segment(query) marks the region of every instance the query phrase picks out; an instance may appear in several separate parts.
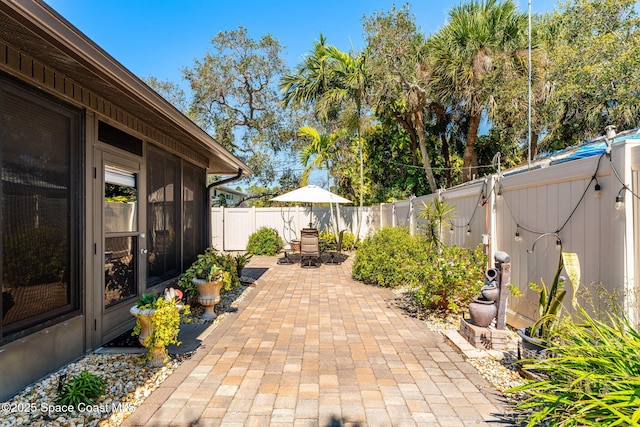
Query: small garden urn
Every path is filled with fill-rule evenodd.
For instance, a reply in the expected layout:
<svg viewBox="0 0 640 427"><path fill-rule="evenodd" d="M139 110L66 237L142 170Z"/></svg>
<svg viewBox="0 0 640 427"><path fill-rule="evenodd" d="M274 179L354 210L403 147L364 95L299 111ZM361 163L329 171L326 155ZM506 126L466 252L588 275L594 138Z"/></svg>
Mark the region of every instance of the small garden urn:
<svg viewBox="0 0 640 427"><path fill-rule="evenodd" d="M152 317L155 312L155 309L149 308L142 308L137 306L133 306L130 310L130 314L132 314L140 325L140 333L138 339L141 345L144 345L145 340L153 333Z"/></svg>
<svg viewBox="0 0 640 427"><path fill-rule="evenodd" d="M223 285L222 276L219 279L211 281L208 279L193 278L192 281L198 290L198 303L203 306L205 309L201 319L208 320L214 320L217 316L215 312L214 313L215 306L220 300L220 291Z"/></svg>
<svg viewBox="0 0 640 427"><path fill-rule="evenodd" d="M140 326L140 335L137 337L140 344L146 347L147 345L147 338L153 335L153 323L152 321L155 310L151 308L142 309L133 305L129 311L136 319ZM149 353L147 363L148 366L157 368L163 366L167 355L166 348L160 345L157 345L149 348Z"/></svg>
<svg viewBox="0 0 640 427"><path fill-rule="evenodd" d="M189 316L189 307L181 304L182 295L181 291L170 288L165 291L164 296L152 294L143 294L135 306L131 307L130 312L137 320L132 335L139 335L139 342L148 349L147 364L151 367L163 367L169 358L167 350L167 346L171 344L181 344L177 339L179 331L181 319L180 311L184 310L185 316Z"/></svg>

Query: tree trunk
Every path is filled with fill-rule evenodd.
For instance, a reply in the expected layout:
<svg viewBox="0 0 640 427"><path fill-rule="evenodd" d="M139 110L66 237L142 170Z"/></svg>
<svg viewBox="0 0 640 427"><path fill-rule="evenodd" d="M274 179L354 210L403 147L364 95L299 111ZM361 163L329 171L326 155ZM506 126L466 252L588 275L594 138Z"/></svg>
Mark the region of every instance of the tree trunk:
<svg viewBox="0 0 640 427"><path fill-rule="evenodd" d="M430 162L430 159L427 152L425 142L422 115L420 111L415 112L415 122L418 139L423 161L423 163L427 178L431 189L431 193L437 193L437 185Z"/></svg>
<svg viewBox="0 0 640 427"><path fill-rule="evenodd" d="M415 128L411 122L411 118L408 118L401 114L395 114L396 119L409 135L411 143L413 165L417 166L418 164L417 152L418 146L418 139Z"/></svg>
<svg viewBox="0 0 640 427"><path fill-rule="evenodd" d="M448 144L448 140L446 134L443 132L440 133L442 144L442 153L444 160L445 168L445 177L447 188L449 188L453 185L451 173L451 165L450 154Z"/></svg>
<svg viewBox="0 0 640 427"><path fill-rule="evenodd" d="M467 139L463 157L463 182L467 182L473 179L474 176L477 175L477 153L475 147L477 139L479 126L481 119L481 113L473 113L470 118L469 126L467 134Z"/></svg>
<svg viewBox="0 0 640 427"><path fill-rule="evenodd" d="M447 121L445 108L440 103L432 102L429 107L436 117L437 131L440 135L442 146L442 151L445 167L445 180L448 188L452 186L451 165L450 154L446 132Z"/></svg>
<svg viewBox="0 0 640 427"><path fill-rule="evenodd" d="M330 216L330 227L333 228L333 233L337 240L337 233L338 227L336 218L334 216L333 207L333 203L329 202ZM326 168L327 166L327 186L329 191L331 191L330 180L329 164L327 162ZM336 206L338 205L337 203Z"/></svg>
<svg viewBox="0 0 640 427"><path fill-rule="evenodd" d="M540 135L536 132L532 132L531 137L531 148L530 146L531 152L531 159L533 159L536 155L538 150L537 147L537 143L539 136Z"/></svg>

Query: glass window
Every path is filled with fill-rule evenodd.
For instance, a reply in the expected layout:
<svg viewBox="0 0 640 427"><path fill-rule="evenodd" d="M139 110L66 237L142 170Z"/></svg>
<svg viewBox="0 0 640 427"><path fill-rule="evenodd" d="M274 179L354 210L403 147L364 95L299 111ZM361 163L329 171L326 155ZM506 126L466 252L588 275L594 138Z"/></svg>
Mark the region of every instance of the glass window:
<svg viewBox="0 0 640 427"><path fill-rule="evenodd" d="M136 174L105 165L104 214L105 248L105 307L109 307L137 295L137 238L133 236L122 236L123 233L134 232L138 229L137 222L138 200L136 181ZM120 235L114 236L108 233L120 233Z"/></svg>
<svg viewBox="0 0 640 427"><path fill-rule="evenodd" d="M2 176L1 192L2 210L2 318L0 343L11 341L11 335L32 328L43 328L58 318L79 309L77 270L77 230L81 229L78 208L82 193L79 170L81 116L79 111L26 91L6 81L0 80L0 141Z"/></svg>
<svg viewBox="0 0 640 427"><path fill-rule="evenodd" d="M137 264L137 251L136 244L137 240L131 236L126 236L122 237L105 237L105 307L109 307L127 299L136 296L137 292L137 282L136 278Z"/></svg>
<svg viewBox="0 0 640 427"><path fill-rule="evenodd" d="M136 177L133 173L119 170L115 168L107 166L105 169L105 193L104 216L104 230L106 233L113 232L129 232L137 230L137 198Z"/></svg>

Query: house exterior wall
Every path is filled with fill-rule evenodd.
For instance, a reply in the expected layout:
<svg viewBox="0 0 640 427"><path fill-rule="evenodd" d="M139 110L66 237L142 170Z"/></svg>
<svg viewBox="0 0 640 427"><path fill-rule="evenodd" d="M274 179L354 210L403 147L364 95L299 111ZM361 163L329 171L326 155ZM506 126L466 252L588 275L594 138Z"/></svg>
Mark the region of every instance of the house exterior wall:
<svg viewBox="0 0 640 427"><path fill-rule="evenodd" d="M229 188L224 186L219 187L214 187L212 191L212 205L217 207L222 206L235 206L246 197L246 194ZM224 203L219 199L224 198Z"/></svg>
<svg viewBox="0 0 640 427"><path fill-rule="evenodd" d="M32 294L36 287L6 276L7 269L3 268L2 306L3 322L0 328L0 400L6 399L33 382L101 345L134 325L128 309L142 292L160 290L174 279L191 260L209 244L207 171L237 171L242 164L207 136L192 133L202 131L159 100L147 101L146 95L127 88L110 86L113 82L105 80L99 65L87 71L96 75L91 84L82 84L60 71L60 67L77 72L90 63L98 64L106 55L86 39L77 36L77 56L64 56L69 52L57 50L61 45L72 46L68 40L61 41L64 34L76 37L77 33L40 2L17 3L0 1L0 85L10 85L17 94L24 93L34 104L50 104L75 113L79 119L73 139L78 147L60 152L77 154L70 163L76 174L69 180L73 185L55 185L21 172L7 175L8 168L2 162L3 225L11 224L26 216L36 230L43 229L41 214L43 206L35 197L33 203L23 203L23 213L5 209L7 188L29 182L35 188L53 192L65 191L60 208L69 230L60 240L70 242L64 253L68 260L59 282L71 290L68 304L43 312L45 316L33 317L21 308L16 321L15 304L11 305L10 296L17 290ZM124 165L135 172L138 183L138 228L129 232L138 245L125 248L140 257L134 274L138 280L133 298L127 296L116 308L121 315L114 315L115 308L106 304L105 276L106 272L104 212L105 164ZM167 229L164 223L168 218L172 221L174 255L178 264L159 271L168 273L153 282L147 282L150 255L144 251L152 248L156 232ZM152 150L174 163L176 173L159 179L152 188L148 152ZM8 124L3 127L0 151L8 150L7 128L14 132L11 149L20 150L21 127ZM123 85L140 88L142 83L118 65L114 65ZM102 128L114 128L117 134L125 135L123 145L100 136ZM158 219L153 227L147 216L147 206L160 207L153 211ZM42 138L48 138L46 125L39 121L31 127L40 126ZM33 294L32 302L49 301L49 296ZM127 145L131 139L140 141L140 146L133 149ZM41 163L33 160L33 169L47 171ZM46 265L52 261L45 255L37 257ZM1 240L4 255L8 255L6 241ZM40 242L35 240L23 246L37 246ZM24 52L20 46L28 46L32 51ZM15 108L4 99L0 99L9 108ZM156 248L167 242L156 240ZM56 47L41 48L46 45L58 43ZM23 141L32 144L35 139L31 138Z"/></svg>
<svg viewBox="0 0 640 427"><path fill-rule="evenodd" d="M45 323L35 324L15 333L4 334L0 348L0 399L6 398L30 383L102 344L108 339L118 335L132 326L133 318L128 316L125 322L115 317L101 323L101 314L94 301L101 299L99 285L104 278L104 268L101 264L102 240L101 209L93 204L99 188L93 184L96 172L101 170L100 165L94 163L96 148L108 149L105 144L97 140L97 120L111 120L97 111L85 109L81 117L85 134L81 136L81 151L86 155L76 166L84 165L83 179L84 197L79 192L67 202L73 205L80 204L81 217L72 220L73 226L82 232L82 238L74 238L71 250L78 257L69 260L74 270L70 284L74 289L73 294L82 298L77 303L77 314L73 316L51 317ZM6 76L11 81L28 92L41 92L45 99L54 99L51 93L40 91L32 87L29 81L20 83ZM205 208L204 168L202 174L201 208ZM3 287L5 300L15 291ZM144 186L142 188L140 203L145 203ZM142 165L146 158L144 154L136 161ZM207 228L203 221L199 229L202 234ZM145 144L158 142L144 137ZM15 311L9 308L7 321ZM122 152L121 157L137 157ZM200 245L203 250L205 238L203 234ZM4 217L2 221L10 222L11 218ZM43 349L48 354L42 358ZM139 173L146 174L143 167ZM95 329L102 332L96 336ZM142 284L141 292L147 287ZM113 153L119 151L111 147ZM145 244L142 238L140 245Z"/></svg>

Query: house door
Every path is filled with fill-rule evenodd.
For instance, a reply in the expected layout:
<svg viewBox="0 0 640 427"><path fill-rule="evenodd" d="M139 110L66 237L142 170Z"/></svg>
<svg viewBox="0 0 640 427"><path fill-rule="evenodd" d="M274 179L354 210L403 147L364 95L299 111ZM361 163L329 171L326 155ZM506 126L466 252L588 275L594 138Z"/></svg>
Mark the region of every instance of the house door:
<svg viewBox="0 0 640 427"><path fill-rule="evenodd" d="M141 295L145 281L146 265L145 230L143 206L144 200L141 196L141 190L144 186L140 163L103 151L98 150L96 162L96 212L101 219L96 247L96 270L101 272L94 289L94 310L96 315L94 344L101 345L130 328L133 317L128 312L134 301Z"/></svg>

